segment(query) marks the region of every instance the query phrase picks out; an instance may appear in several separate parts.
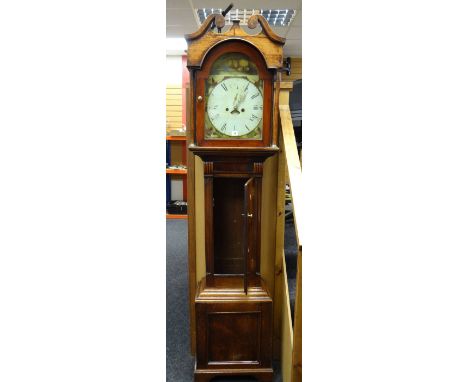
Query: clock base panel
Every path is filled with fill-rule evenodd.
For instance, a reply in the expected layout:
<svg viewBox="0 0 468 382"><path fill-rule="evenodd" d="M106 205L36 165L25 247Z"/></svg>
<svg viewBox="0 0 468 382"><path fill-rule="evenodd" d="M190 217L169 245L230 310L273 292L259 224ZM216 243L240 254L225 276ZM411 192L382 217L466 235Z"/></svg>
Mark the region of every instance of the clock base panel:
<svg viewBox="0 0 468 382"><path fill-rule="evenodd" d="M222 286L223 282L217 283L217 288L206 285L205 278L200 282L195 301L196 319L196 352L195 381L207 381L217 376L246 375L255 377L260 381L271 381L273 376L272 361L272 300L263 282L256 286L249 288L246 295L241 288ZM226 278L229 284L236 278Z"/></svg>

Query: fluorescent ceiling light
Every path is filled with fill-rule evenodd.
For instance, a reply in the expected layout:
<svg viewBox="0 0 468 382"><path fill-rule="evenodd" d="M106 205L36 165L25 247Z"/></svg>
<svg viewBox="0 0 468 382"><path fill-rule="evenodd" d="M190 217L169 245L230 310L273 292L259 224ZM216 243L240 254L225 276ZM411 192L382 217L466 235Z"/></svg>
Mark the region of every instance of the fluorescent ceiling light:
<svg viewBox="0 0 468 382"><path fill-rule="evenodd" d="M232 24L232 19L240 19L240 24L244 25L247 24L248 18L253 14L262 14L270 25L278 27L286 27L292 22L297 11L293 9L262 9L258 10L250 9L233 9L225 16L227 26ZM200 24L203 23L208 16L214 13L222 13L222 8L203 8L201 9L196 9L197 14Z"/></svg>

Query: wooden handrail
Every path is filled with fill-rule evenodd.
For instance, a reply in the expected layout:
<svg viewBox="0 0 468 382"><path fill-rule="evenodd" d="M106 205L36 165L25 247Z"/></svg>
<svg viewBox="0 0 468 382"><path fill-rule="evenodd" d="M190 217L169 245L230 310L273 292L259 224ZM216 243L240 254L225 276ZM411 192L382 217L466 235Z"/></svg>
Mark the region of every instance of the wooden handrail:
<svg viewBox="0 0 468 382"><path fill-rule="evenodd" d="M298 247L296 284L296 295L294 317L293 339L292 350L292 363L290 380L293 382L298 382L302 381L302 244L301 240L304 232L304 198L301 163L299 158L289 106L289 92L291 85L280 86L288 91L283 91L280 97L279 113L280 115L280 147L284 154L284 164L289 175L289 184L291 192L294 218L294 222ZM285 168L279 168L278 171L285 171Z"/></svg>
<svg viewBox="0 0 468 382"><path fill-rule="evenodd" d="M304 195L302 188L302 170L296 143L289 105L280 105L281 136L283 140L280 144L285 153L286 159L286 164L289 176L289 182L293 203L295 228L299 249L302 245L300 239L302 236L304 220L303 219L303 213L304 209L299 208L304 205L302 200Z"/></svg>

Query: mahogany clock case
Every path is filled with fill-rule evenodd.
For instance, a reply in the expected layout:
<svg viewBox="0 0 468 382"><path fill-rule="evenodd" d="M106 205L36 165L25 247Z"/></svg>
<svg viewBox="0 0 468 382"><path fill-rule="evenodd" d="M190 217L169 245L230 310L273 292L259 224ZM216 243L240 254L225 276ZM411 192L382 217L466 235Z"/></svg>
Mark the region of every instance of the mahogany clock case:
<svg viewBox="0 0 468 382"><path fill-rule="evenodd" d="M198 284L195 294L195 333L196 361L194 375L196 382L208 381L217 376L247 375L256 377L258 381L271 381L273 377L273 303L271 295L260 273L262 223L262 193L269 190L262 190L264 161L279 151L276 142L277 127L273 114L276 109L277 96L273 97L273 85L282 61L282 47L284 40L274 34L261 16L255 16L261 23L265 33L251 36L240 30L237 22L222 36L207 32L210 19L198 31L187 38L190 43L188 53L189 68L191 72L191 113L193 124L193 141L189 146L190 151L203 161L203 189L204 203L199 207L204 211L205 275ZM250 137L205 134L207 127L208 101L206 91L207 82L217 61L225 55L233 53L242 55L256 68L255 81L263 96L262 121L258 124L261 134ZM227 75L219 80L212 78L208 84L213 89L231 76Z"/></svg>

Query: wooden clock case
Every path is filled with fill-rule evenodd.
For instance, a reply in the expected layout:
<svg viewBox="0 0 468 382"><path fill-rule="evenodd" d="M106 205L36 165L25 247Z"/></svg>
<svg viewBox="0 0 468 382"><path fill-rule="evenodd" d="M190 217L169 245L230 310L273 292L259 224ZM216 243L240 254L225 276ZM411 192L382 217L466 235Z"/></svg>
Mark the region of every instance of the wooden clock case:
<svg viewBox="0 0 468 382"><path fill-rule="evenodd" d="M254 28L259 22L263 31L256 35L250 35L243 31L237 21L226 33L215 33L208 30L214 20L217 26L225 23L221 15L211 15L196 33L185 36L188 43L187 66L191 73L191 105L194 139L189 149L203 160L206 275L198 285L195 297L196 361L194 376L197 382L208 381L215 376L236 375L251 375L262 381L271 381L273 376L272 357L273 300L260 273L262 183L264 160L277 153L277 93L273 93L277 71L282 67L282 46L285 40L273 33L263 16L255 15L249 21L249 27ZM222 55L229 52L237 52L246 55L256 66L263 84L263 128L261 140L237 139L204 139L205 109L205 81L214 62Z"/></svg>

